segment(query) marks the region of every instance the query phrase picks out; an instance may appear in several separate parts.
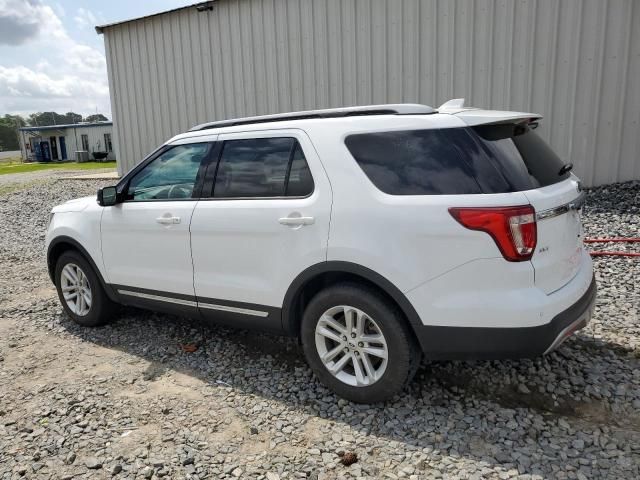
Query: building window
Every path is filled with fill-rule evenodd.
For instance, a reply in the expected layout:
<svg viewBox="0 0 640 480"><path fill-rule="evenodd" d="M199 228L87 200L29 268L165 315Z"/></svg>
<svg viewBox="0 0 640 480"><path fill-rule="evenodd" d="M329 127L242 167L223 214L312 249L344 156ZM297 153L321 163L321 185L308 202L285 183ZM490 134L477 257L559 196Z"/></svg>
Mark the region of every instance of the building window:
<svg viewBox="0 0 640 480"><path fill-rule="evenodd" d="M112 150L112 145L111 134L109 133L105 133L104 136L105 147L105 151L110 153L113 149Z"/></svg>
<svg viewBox="0 0 640 480"><path fill-rule="evenodd" d="M87 151L89 151L89 144L88 135L86 134L82 134L81 137L82 150Z"/></svg>

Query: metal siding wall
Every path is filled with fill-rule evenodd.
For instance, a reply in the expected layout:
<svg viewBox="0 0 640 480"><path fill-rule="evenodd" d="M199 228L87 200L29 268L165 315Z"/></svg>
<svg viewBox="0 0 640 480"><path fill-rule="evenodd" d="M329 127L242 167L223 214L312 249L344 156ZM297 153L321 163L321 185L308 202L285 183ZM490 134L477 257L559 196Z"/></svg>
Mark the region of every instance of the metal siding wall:
<svg viewBox="0 0 640 480"><path fill-rule="evenodd" d="M200 122L240 116L368 103L417 102L437 106L449 98L466 97L468 105L488 108L532 111L545 115L539 131L563 157L574 163L576 172L589 185L640 178L640 30L640 1L623 0L219 0L212 11L199 13L193 8L106 28L105 35L116 145L121 173L131 168L160 143Z"/></svg>
<svg viewBox="0 0 640 480"><path fill-rule="evenodd" d="M111 47L111 37L105 35L105 48L107 57L107 61L110 66L108 78L110 93L111 112L116 112L117 99L119 94L115 87L116 85L114 72L112 71L111 66L116 67L112 60L112 56L115 54L115 49ZM112 129L112 144L113 150L110 154L112 158L118 159L121 158L119 151L119 144L118 140L119 136L118 131L118 124L114 122ZM118 167L120 170L120 162L118 162ZM67 153L69 146L67 143Z"/></svg>

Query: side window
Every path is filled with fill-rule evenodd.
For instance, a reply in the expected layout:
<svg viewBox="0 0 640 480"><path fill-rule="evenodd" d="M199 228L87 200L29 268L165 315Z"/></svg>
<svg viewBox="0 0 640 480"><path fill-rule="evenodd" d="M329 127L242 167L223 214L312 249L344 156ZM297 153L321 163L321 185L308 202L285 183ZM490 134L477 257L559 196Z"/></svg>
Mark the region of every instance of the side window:
<svg viewBox="0 0 640 480"><path fill-rule="evenodd" d="M569 173L560 174L564 163L550 147L527 126L511 124L473 126L472 127L354 134L347 137L345 143L355 160L376 187L386 193L393 195L417 195L499 193L523 191L553 184L568 178Z"/></svg>
<svg viewBox="0 0 640 480"><path fill-rule="evenodd" d="M444 129L402 131L356 134L348 136L345 141L346 146L358 164L374 185L384 193L396 195L476 194L481 192L472 171L465 159L460 146L470 143L468 133L462 128Z"/></svg>
<svg viewBox="0 0 640 480"><path fill-rule="evenodd" d="M280 197L287 196L303 196L309 194L313 191L313 181L301 148L297 141L293 138L281 137L283 138L270 138L231 140L225 142L219 163L213 193L214 198Z"/></svg>
<svg viewBox="0 0 640 480"><path fill-rule="evenodd" d="M184 199L193 198L193 192L200 165L206 156L210 146L207 142L175 146L158 156L135 175L130 181L127 192L127 200L138 201L142 200L173 199Z"/></svg>
<svg viewBox="0 0 640 480"><path fill-rule="evenodd" d="M300 197L310 195L314 189L314 184L312 176L300 145L296 141L296 146L293 154L289 176L286 191L286 195L289 196Z"/></svg>

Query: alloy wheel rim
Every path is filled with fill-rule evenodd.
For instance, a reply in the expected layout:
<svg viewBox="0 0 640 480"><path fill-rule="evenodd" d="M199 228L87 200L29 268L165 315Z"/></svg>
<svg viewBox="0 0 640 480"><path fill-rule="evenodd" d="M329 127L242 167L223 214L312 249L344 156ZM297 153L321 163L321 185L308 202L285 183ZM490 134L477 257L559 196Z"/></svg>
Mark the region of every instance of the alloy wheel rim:
<svg viewBox="0 0 640 480"><path fill-rule="evenodd" d="M92 302L92 295L90 283L86 275L80 267L73 263L69 263L62 269L61 276L61 288L64 299L68 307L75 315L84 316L88 314L91 308Z"/></svg>
<svg viewBox="0 0 640 480"><path fill-rule="evenodd" d="M380 380L386 370L388 362L388 349L385 337L377 323L365 312L352 306L342 305L330 308L321 316L316 325L315 332L315 341L317 352L326 369L336 378L346 384L359 387L369 386Z"/></svg>

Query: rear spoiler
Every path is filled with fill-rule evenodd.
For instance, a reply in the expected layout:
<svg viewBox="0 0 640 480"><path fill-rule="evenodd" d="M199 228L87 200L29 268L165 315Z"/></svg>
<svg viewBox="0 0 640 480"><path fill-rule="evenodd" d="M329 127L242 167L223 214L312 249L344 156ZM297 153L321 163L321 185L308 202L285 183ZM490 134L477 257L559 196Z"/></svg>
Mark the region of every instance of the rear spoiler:
<svg viewBox="0 0 640 480"><path fill-rule="evenodd" d="M487 110L469 107L464 107L464 98L460 98L447 101L437 109L438 113L454 115L464 121L467 125L472 126L491 124L526 123L526 125L542 118L542 115L534 113L507 111Z"/></svg>

